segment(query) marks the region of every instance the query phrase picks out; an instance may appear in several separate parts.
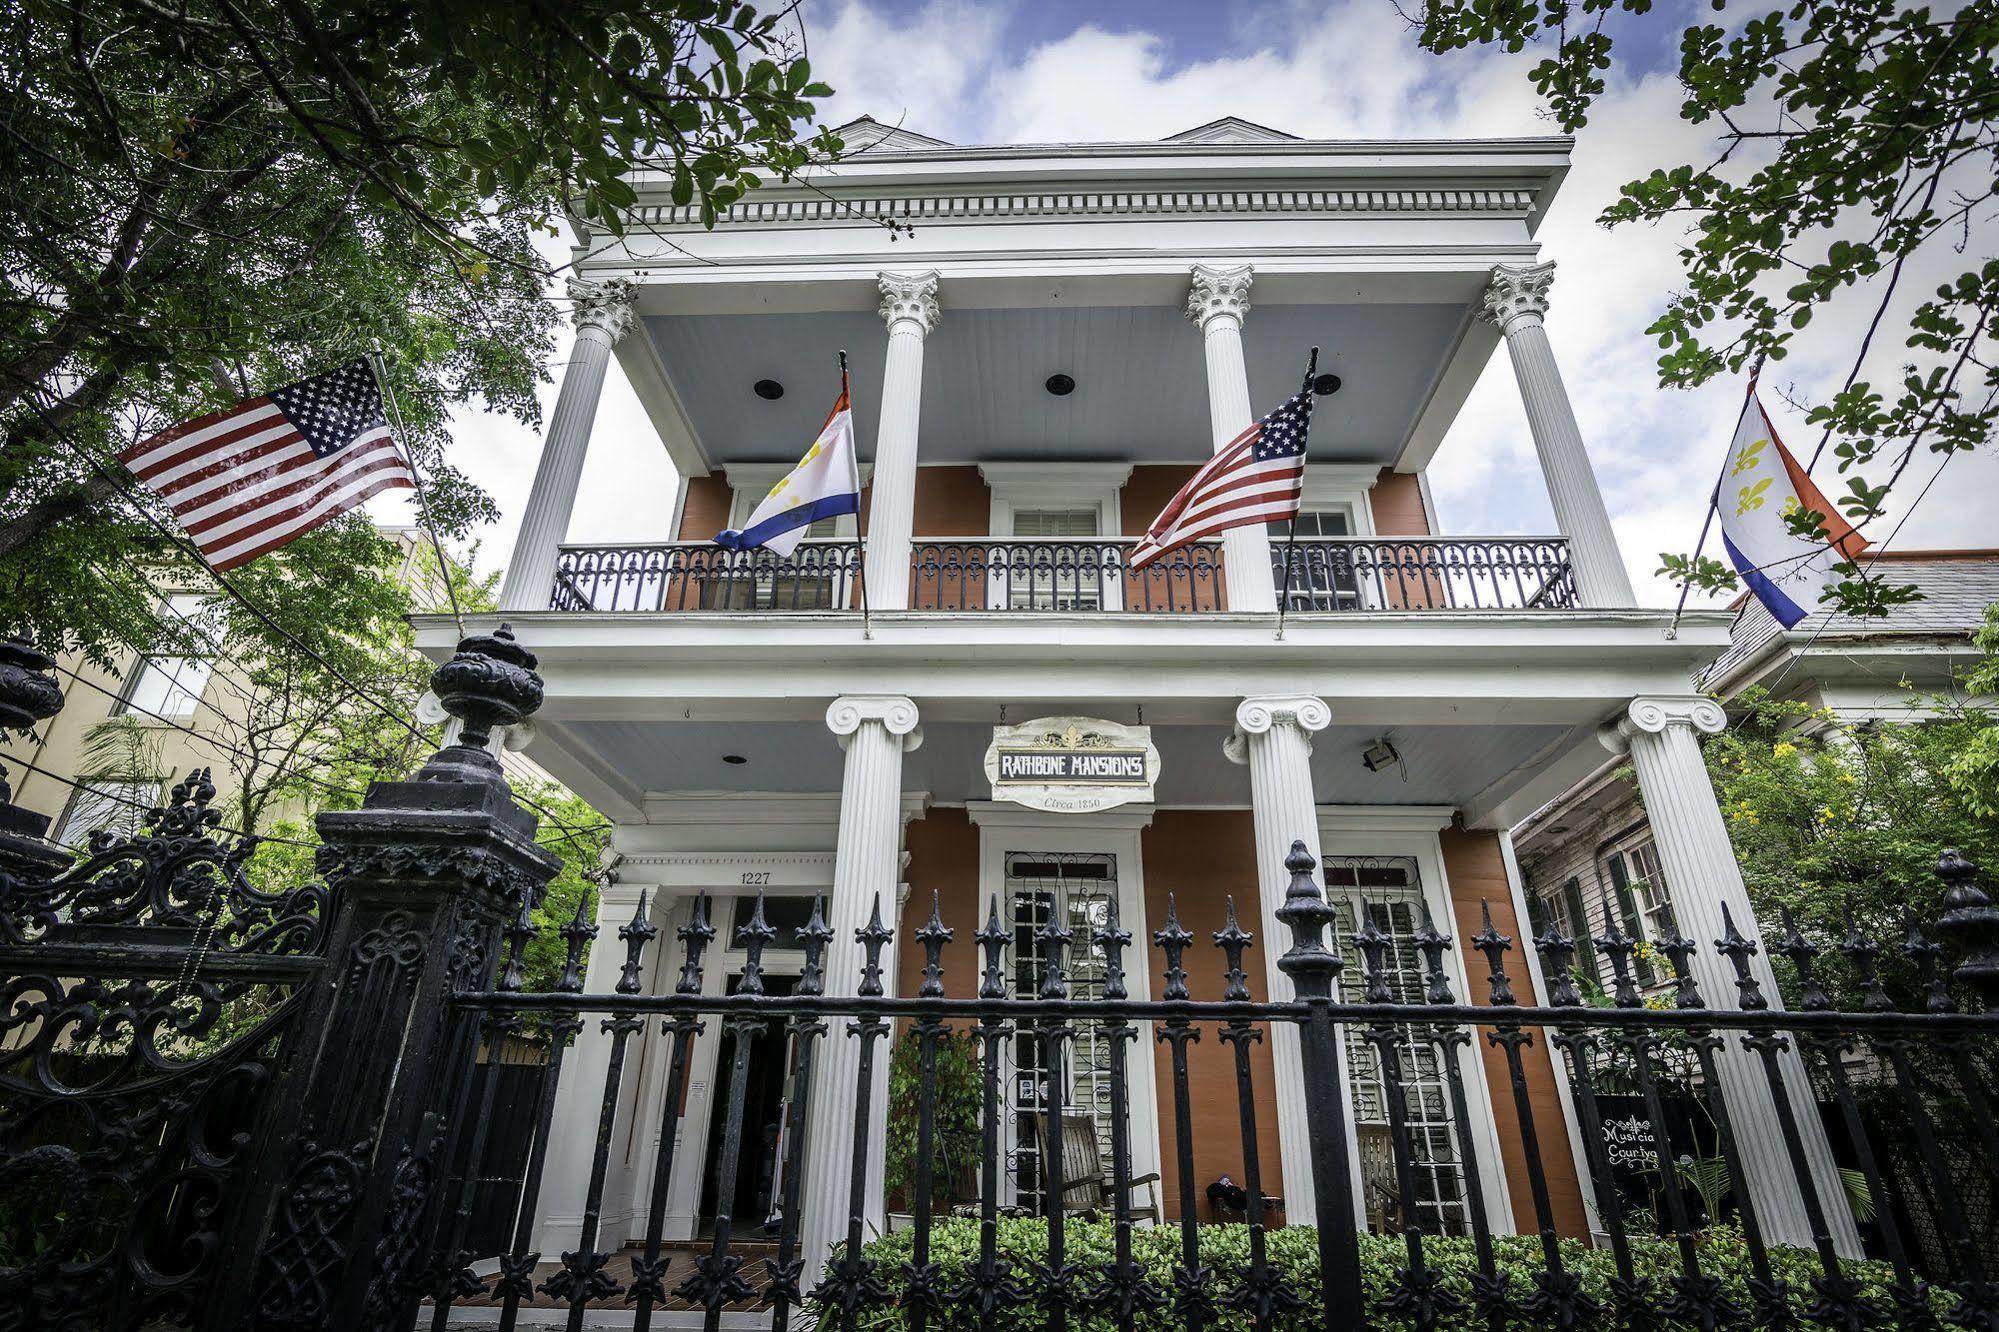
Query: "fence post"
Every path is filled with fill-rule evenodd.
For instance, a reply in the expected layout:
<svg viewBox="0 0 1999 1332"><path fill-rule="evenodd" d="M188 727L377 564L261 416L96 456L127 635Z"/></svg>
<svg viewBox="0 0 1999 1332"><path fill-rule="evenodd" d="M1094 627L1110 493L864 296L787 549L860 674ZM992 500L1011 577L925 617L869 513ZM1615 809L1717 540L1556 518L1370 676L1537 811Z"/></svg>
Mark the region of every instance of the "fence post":
<svg viewBox="0 0 1999 1332"><path fill-rule="evenodd" d="M54 659L36 649L28 636L17 633L0 637L0 738L13 731L27 733L39 722L55 716L64 704L64 696L52 672ZM70 855L46 839L50 818L14 804L4 766L0 766L0 877L27 882L45 882L71 863Z"/></svg>
<svg viewBox="0 0 1999 1332"><path fill-rule="evenodd" d="M501 930L541 896L560 861L534 843L536 821L516 804L487 743L493 726L515 724L539 707L543 689L533 658L503 625L494 634L469 636L432 676L432 688L464 732L408 780L372 783L361 809L319 814L320 862L334 901L324 978L305 999L300 1060L287 1082L248 1235L256 1255L254 1281L235 1282L208 1319L213 1327L378 1329L411 1327L419 1294L414 1285L457 1258L431 1251L439 1184L448 1166L448 1118L477 1058L478 1023L451 1010L452 992L489 988L499 960Z"/></svg>
<svg viewBox="0 0 1999 1332"><path fill-rule="evenodd" d="M1310 1011L1300 1028L1302 1071L1307 1103L1315 1109L1307 1121L1325 1326L1364 1329L1368 1324L1362 1280L1349 1146L1350 1121L1339 1049L1340 1035L1330 1015L1335 982L1344 965L1339 955L1325 946L1324 930L1336 917L1312 876L1318 862L1303 841L1295 841L1284 863L1291 876L1283 904L1274 912L1292 933L1292 945L1276 965L1292 980L1297 997Z"/></svg>

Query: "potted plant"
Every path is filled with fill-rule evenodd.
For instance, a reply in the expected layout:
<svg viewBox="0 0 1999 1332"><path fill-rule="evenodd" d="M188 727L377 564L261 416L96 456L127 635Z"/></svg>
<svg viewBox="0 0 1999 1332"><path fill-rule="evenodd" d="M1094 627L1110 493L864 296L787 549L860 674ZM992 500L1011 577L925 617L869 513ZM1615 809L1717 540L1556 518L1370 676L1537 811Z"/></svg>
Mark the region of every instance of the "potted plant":
<svg viewBox="0 0 1999 1332"><path fill-rule="evenodd" d="M930 1187L932 1215L948 1215L954 1205L975 1198L983 1083L978 1042L969 1030L947 1029L935 1038L933 1106L934 1113ZM904 1030L892 1047L889 1071L889 1111L886 1129L885 1184L891 1208L888 1227L893 1231L909 1224L914 1203L921 1090L921 1039L914 1030Z"/></svg>

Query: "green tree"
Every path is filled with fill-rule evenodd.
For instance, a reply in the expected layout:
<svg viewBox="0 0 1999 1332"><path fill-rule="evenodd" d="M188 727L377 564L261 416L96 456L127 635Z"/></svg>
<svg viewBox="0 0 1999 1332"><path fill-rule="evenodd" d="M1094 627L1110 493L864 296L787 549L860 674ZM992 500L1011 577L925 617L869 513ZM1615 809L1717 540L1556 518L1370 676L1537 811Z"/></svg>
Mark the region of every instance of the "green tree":
<svg viewBox="0 0 1999 1332"><path fill-rule="evenodd" d="M542 297L551 271L534 244L566 215L618 234L636 197L627 176L653 172L710 221L751 188L838 148L830 133L808 137L814 99L824 95L779 18L736 0L508 0L359 3L355 0L21 0L0 12L0 365L0 619L89 651L99 660L154 635L141 573L186 559L138 510L166 518L110 461L122 447L170 422L358 355L379 340L438 527L459 534L492 515L491 501L443 459L450 408L475 401L531 422L556 315ZM304 561L296 547L257 566Z"/></svg>
<svg viewBox="0 0 1999 1332"><path fill-rule="evenodd" d="M1999 163L1999 0L1936 8L1877 0L1804 0L1771 9L1710 0L1713 21L1688 24L1678 37L1683 119L1715 130L1713 152L1703 163L1666 164L1628 185L1598 219L1606 225L1669 222L1686 227L1683 285L1647 331L1659 338L1661 385L1687 387L1783 357L1834 308L1866 314L1843 387L1810 408L1808 420L1824 429L1848 488L1835 502L1858 525L1874 519L1919 451L1945 455L1989 445L1999 413L1999 363L1992 346L1999 306L1999 261L1988 229L1999 209L1993 174ZM1550 49L1529 75L1565 131L1584 127L1619 52L1661 35L1639 30L1673 21L1646 0L1427 0L1419 19L1421 44L1435 53L1486 44L1515 52L1544 41ZM1876 615L1919 594L1847 562L1828 598L1847 613ZM1665 554L1663 572L1713 591L1736 587L1732 569L1697 554ZM1876 331L1899 338L1909 353L1896 383L1879 385L1858 378ZM1962 267L1913 303L1898 289L1911 260ZM1813 532L1823 516L1807 509L1791 517L1798 531Z"/></svg>
<svg viewBox="0 0 1999 1332"><path fill-rule="evenodd" d="M1952 767L1968 745L1991 742L1999 733L1999 700L1940 701L1935 720L1851 725L1798 701L1779 702L1754 689L1731 701L1737 723L1706 742L1706 760L1764 940L1782 935L1780 909L1787 909L1805 934L1820 941L1844 938L1851 927L1883 944L1882 974L1909 998L1910 971L1897 950L1909 922L1929 923L1941 915L1942 886L1934 872L1941 848L1955 847L1988 870L1999 865L1999 822L1952 779ZM1841 980L1842 960L1829 953L1821 962L1829 977Z"/></svg>

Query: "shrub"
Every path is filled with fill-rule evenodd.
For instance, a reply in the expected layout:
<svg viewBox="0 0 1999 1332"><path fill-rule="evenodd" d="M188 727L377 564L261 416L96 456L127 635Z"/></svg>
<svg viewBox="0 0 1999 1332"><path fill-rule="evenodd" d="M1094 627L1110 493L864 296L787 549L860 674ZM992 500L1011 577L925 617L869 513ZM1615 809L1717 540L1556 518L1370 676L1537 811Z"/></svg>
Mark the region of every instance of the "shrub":
<svg viewBox="0 0 1999 1332"><path fill-rule="evenodd" d="M1464 1308L1439 1320L1439 1328L1485 1329L1490 1326L1470 1302L1470 1277L1478 1270L1470 1238L1430 1237L1423 1242L1426 1259ZM1407 1258L1401 1237L1363 1233L1360 1238L1364 1286L1378 1327L1410 1327L1413 1321L1379 1312ZM1312 1303L1318 1282L1316 1235L1311 1227L1270 1229L1265 1236L1270 1263L1288 1286ZM932 1231L930 1258L938 1265L945 1298L977 1268L980 1230L976 1218L939 1220ZM1221 1297L1249 1266L1249 1231L1243 1223L1205 1224L1199 1228L1200 1262L1216 1271L1211 1293ZM1721 1280L1728 1297L1747 1308L1748 1251L1738 1232L1712 1227L1698 1239L1702 1271ZM1109 1221L1072 1218L1065 1224L1065 1261L1083 1269L1085 1291L1102 1285L1095 1272L1113 1261L1113 1227ZM1171 1294L1182 1239L1176 1225L1133 1230L1133 1257L1160 1292ZM998 1253L1020 1279L1047 1256L1047 1222L1034 1218L1001 1218L997 1223ZM1679 1273L1677 1249L1670 1240L1634 1237L1631 1246L1636 1272L1655 1279L1654 1327L1683 1327L1656 1311L1672 1294L1670 1279ZM1605 1326L1613 1325L1611 1283L1615 1273L1611 1252L1563 1240L1562 1261L1606 1309ZM1530 1294L1542 1260L1539 1239L1533 1236L1495 1236L1496 1266L1520 1298ZM1789 1284L1789 1301L1800 1312L1817 1297L1810 1282L1822 1272L1809 1250L1785 1248L1771 1251L1772 1269ZM892 1295L899 1293L915 1235L903 1230L879 1238L864 1248ZM1890 1269L1880 1262L1863 1262L1847 1267L1869 1297L1889 1309ZM1003 1332L1038 1332L1046 1318L1032 1299L985 1325ZM897 1304L863 1311L857 1325L869 1332L892 1332L905 1326L905 1313ZM1272 1326L1304 1332L1327 1327L1323 1311L1307 1307L1272 1320ZM1248 1315L1222 1307L1211 1313L1206 1326L1219 1332L1245 1332L1253 1325ZM1073 1313L1068 1326L1078 1332L1109 1332L1117 1321L1107 1313ZM1139 1316L1135 1326L1148 1332L1167 1332L1181 1324L1170 1308ZM838 1325L837 1309L822 1303L821 1316ZM1521 1317L1507 1325L1522 1328L1540 1326ZM1947 1296L1937 1295L1939 1313L1950 1303Z"/></svg>

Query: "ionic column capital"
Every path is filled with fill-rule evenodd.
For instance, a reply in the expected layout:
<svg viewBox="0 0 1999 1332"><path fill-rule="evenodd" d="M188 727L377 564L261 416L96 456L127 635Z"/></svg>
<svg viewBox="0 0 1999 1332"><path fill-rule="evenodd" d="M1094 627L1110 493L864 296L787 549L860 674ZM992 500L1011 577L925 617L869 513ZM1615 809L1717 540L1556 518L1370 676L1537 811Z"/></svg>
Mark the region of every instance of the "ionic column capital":
<svg viewBox="0 0 1999 1332"><path fill-rule="evenodd" d="M633 300L637 285L629 279L615 278L596 280L571 277L566 284L567 293L572 302L572 319L579 330L594 328L605 333L614 345L630 330L637 318Z"/></svg>
<svg viewBox="0 0 1999 1332"><path fill-rule="evenodd" d="M1311 736L1330 725L1332 718L1331 708L1317 696L1270 695L1249 697L1242 700L1235 713L1235 731L1222 743L1225 757L1238 764L1247 764L1249 737L1268 733L1280 726L1294 726L1304 739L1309 750Z"/></svg>
<svg viewBox="0 0 1999 1332"><path fill-rule="evenodd" d="M1702 696L1640 696L1628 705L1623 716L1599 729L1599 740L1615 754L1628 752L1632 738L1639 734L1662 735L1670 726L1683 725L1694 731L1712 734L1721 732L1727 726L1727 716L1721 705L1713 699Z"/></svg>
<svg viewBox="0 0 1999 1332"><path fill-rule="evenodd" d="M925 338L934 330L940 318L937 294L940 276L934 269L918 273L900 273L882 272L878 274L878 284L882 297L879 313L892 333L899 322L915 323Z"/></svg>
<svg viewBox="0 0 1999 1332"><path fill-rule="evenodd" d="M1192 272L1185 313L1190 320L1204 329L1212 318L1232 317L1238 326L1243 322L1250 308L1249 292L1253 281L1253 268L1247 265L1228 267L1197 265Z"/></svg>
<svg viewBox="0 0 1999 1332"><path fill-rule="evenodd" d="M1526 266L1498 265L1492 271L1490 281L1483 294L1482 311L1484 317L1499 326L1503 333L1510 333L1527 322L1539 323L1549 307L1548 294L1554 278L1556 263L1550 261Z"/></svg>
<svg viewBox="0 0 1999 1332"><path fill-rule="evenodd" d="M843 748L865 722L878 722L890 736L900 740L903 752L915 751L922 742L918 709L910 697L895 695L848 695L834 699L827 709L826 721L829 728L840 740Z"/></svg>

